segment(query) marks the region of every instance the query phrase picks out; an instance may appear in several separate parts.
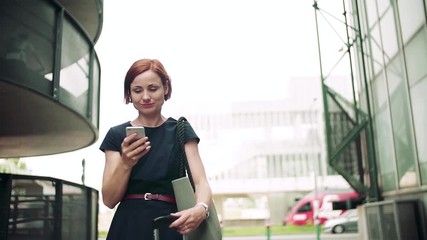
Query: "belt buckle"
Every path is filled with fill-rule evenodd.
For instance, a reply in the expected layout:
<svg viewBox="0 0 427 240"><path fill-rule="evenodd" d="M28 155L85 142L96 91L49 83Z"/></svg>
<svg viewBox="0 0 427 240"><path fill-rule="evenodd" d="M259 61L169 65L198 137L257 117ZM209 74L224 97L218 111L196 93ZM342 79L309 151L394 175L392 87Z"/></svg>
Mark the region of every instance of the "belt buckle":
<svg viewBox="0 0 427 240"><path fill-rule="evenodd" d="M152 199L148 197L152 194L150 193L145 193L144 196L144 200L150 200Z"/></svg>

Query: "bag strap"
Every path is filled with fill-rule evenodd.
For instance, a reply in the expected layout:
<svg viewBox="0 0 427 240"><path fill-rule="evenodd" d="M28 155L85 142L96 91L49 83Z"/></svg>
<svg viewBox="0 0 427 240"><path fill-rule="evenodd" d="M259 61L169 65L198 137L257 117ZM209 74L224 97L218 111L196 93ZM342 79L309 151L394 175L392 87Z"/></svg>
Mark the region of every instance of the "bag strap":
<svg viewBox="0 0 427 240"><path fill-rule="evenodd" d="M186 155L184 146L185 144L185 123L188 120L184 117L180 117L178 120L177 125L177 133L179 145L179 151L178 155L179 159L179 171L180 177L185 177L187 174L188 176L194 192L195 188L191 172Z"/></svg>

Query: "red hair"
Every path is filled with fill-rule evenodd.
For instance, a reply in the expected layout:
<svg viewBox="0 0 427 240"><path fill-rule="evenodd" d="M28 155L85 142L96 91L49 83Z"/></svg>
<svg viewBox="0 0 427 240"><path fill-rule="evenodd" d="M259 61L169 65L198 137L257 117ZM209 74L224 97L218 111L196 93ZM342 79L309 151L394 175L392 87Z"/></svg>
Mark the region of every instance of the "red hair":
<svg viewBox="0 0 427 240"><path fill-rule="evenodd" d="M129 69L125 77L124 86L124 99L127 104L131 102L130 86L134 79L139 75L149 70L150 70L157 74L161 79L163 86L168 90L164 97L165 101L169 99L171 96L172 89L171 82L170 78L165 69L163 65L159 60L155 59L140 59L133 63Z"/></svg>

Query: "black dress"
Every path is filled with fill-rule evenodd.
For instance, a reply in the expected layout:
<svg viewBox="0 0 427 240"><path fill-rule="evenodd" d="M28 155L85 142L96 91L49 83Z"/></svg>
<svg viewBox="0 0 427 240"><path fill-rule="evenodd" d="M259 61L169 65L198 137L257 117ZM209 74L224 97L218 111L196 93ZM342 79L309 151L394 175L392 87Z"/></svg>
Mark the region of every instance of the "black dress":
<svg viewBox="0 0 427 240"><path fill-rule="evenodd" d="M179 177L177 152L179 145L176 136L176 129L177 121L172 118L168 118L160 127L145 127L146 135L151 143L151 149L133 168L131 172L126 194L149 193L174 195L171 181ZM107 240L133 240L138 239L145 240L149 240L153 239L152 220L158 216L167 215L178 210L176 205L161 201L137 199L128 199L121 202L117 208L114 216L107 236ZM121 144L126 135L125 130L126 126L131 126L130 121L109 129L100 147L101 151L110 150L121 152ZM160 230L160 235L162 239L175 240L181 240L182 236L174 229L166 228ZM185 141L193 139L199 142L199 139L190 124L186 122Z"/></svg>

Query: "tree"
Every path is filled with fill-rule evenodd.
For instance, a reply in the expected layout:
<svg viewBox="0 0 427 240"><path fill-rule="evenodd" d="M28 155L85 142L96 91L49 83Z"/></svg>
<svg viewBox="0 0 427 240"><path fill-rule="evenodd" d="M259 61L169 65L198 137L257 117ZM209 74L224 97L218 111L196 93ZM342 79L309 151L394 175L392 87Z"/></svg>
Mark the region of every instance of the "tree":
<svg viewBox="0 0 427 240"><path fill-rule="evenodd" d="M28 173L29 171L25 163L20 161L20 158L7 158L5 159L0 159L0 173L15 173L19 174L24 173Z"/></svg>

